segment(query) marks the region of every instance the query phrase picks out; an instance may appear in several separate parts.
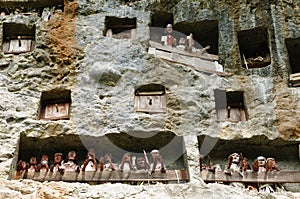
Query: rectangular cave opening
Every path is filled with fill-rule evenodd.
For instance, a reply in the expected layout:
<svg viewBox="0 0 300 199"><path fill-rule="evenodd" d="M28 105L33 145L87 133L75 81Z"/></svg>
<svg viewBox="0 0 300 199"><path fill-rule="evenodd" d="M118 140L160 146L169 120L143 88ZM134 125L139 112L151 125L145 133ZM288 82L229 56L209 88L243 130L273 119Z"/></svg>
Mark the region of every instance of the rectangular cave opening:
<svg viewBox="0 0 300 199"><path fill-rule="evenodd" d="M60 181L58 180L67 181L90 182L102 183L109 182L131 182L134 184L148 181L168 183L181 183L189 181L187 171L185 145L182 137L176 135L170 132L140 133L133 132L129 134L125 133L108 134L98 137L83 135L71 135L57 136L45 138L28 137L22 133L21 135L18 150L16 154L18 162L14 162L12 174L14 174L12 178L17 179L27 178L40 181ZM62 160L61 164L63 169L58 172L52 169L58 164L55 164L55 158L58 154L62 156ZM89 162L93 162L96 168L93 170L84 170ZM155 168L153 157L157 157L157 152L161 155L162 159L157 159L158 161ZM42 172L41 168L46 168L41 166L47 164L48 170ZM48 158L48 163L41 162L46 155ZM27 164L27 167L22 170L22 163ZM71 151L75 152L76 156L70 156ZM94 159L87 159L91 153ZM165 171L160 170L164 164ZM34 156L37 163L32 162ZM149 162L150 168L147 167L147 162ZM127 175L125 178L122 174ZM153 172L149 175L152 170Z"/></svg>
<svg viewBox="0 0 300 199"><path fill-rule="evenodd" d="M289 58L290 70L291 71L290 78L290 83L294 86L300 86L300 46L300 37L298 38L289 38L285 39L285 41L288 53Z"/></svg>
<svg viewBox="0 0 300 199"><path fill-rule="evenodd" d="M64 5L64 1L62 0L35 0L19 1L11 0L7 0L5 1L1 1L1 6L2 8L6 8L12 11L17 8L19 9L23 9L27 11L30 11L30 9L35 8L40 8L52 6L60 6Z"/></svg>
<svg viewBox="0 0 300 199"><path fill-rule="evenodd" d="M245 121L247 120L244 102L243 91L228 91L216 89L214 90L215 104L215 108L217 113L217 117L218 121L227 121L234 122Z"/></svg>
<svg viewBox="0 0 300 199"><path fill-rule="evenodd" d="M173 15L172 13L162 12L156 12L151 15L151 20L150 35L150 39L151 41L160 42L161 40L161 36L165 35L166 34L166 30L165 29L168 24L173 24Z"/></svg>
<svg viewBox="0 0 300 199"><path fill-rule="evenodd" d="M199 152L203 155L201 174L205 182L222 182L227 185L231 182L237 182L244 183L244 185L258 186L259 183L282 183L287 191L299 192L300 177L299 152L299 141L289 141L279 138L272 140L263 135L258 136L254 136L250 138L236 139L228 140L202 135L198 137ZM279 172L273 168L273 170L255 171L255 162L263 157L266 160L274 158L276 164L279 169ZM237 169L240 171L234 173L231 166L229 170L230 156L236 153L236 154L243 155L238 157L247 158L248 166L247 170L240 168L243 164L239 161ZM232 172L228 175L228 171ZM265 165L266 169L269 166Z"/></svg>
<svg viewBox="0 0 300 199"><path fill-rule="evenodd" d="M50 120L69 119L70 115L71 95L71 91L69 90L50 90L52 91L48 91L42 92L40 106L40 119Z"/></svg>
<svg viewBox="0 0 300 199"><path fill-rule="evenodd" d="M166 111L166 94L165 87L161 85L157 84L147 84L149 85L144 85L135 90L135 111L137 112L152 113L165 113Z"/></svg>
<svg viewBox="0 0 300 199"><path fill-rule="evenodd" d="M27 52L29 52L33 50L35 45L35 32L36 30L35 25L28 25L16 23L3 23L3 52L7 54L17 54Z"/></svg>
<svg viewBox="0 0 300 199"><path fill-rule="evenodd" d="M262 27L258 27L253 29L240 31L238 33L238 41L240 53L242 64L243 67L248 69L251 68L260 68L265 67L271 64L270 52L268 42L269 41L268 36L268 31L266 28Z"/></svg>
<svg viewBox="0 0 300 199"><path fill-rule="evenodd" d="M195 41L195 45L194 43L196 49L204 49L210 54L218 55L218 46L219 34L218 21L216 20L203 20L205 21L189 22L182 22L175 24L174 30L178 31L178 32L187 36L188 36L192 33L193 37ZM179 41L179 37L177 41Z"/></svg>
<svg viewBox="0 0 300 199"><path fill-rule="evenodd" d="M136 37L137 20L136 17L132 18L122 18L110 16L106 16L105 19L105 25L104 36L111 38L122 39L135 39Z"/></svg>
<svg viewBox="0 0 300 199"><path fill-rule="evenodd" d="M5 7L0 7L0 16L4 16L12 14L10 13L25 15L32 15L33 13L37 13L39 17L41 17L44 21L48 21L52 16L53 18L54 12L55 12L59 10L63 12L64 10L64 2L61 0L57 1L41 1L24 2L26 1L20 2L15 2L14 7L9 4ZM27 4L24 6L20 6L25 3ZM20 4L17 3L22 3Z"/></svg>

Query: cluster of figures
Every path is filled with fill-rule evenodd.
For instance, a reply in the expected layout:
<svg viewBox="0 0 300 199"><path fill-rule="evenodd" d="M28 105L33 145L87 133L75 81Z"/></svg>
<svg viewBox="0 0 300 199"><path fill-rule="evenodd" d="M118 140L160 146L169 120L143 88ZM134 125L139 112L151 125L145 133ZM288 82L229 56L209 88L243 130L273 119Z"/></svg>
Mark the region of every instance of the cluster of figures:
<svg viewBox="0 0 300 199"><path fill-rule="evenodd" d="M21 160L18 161L17 167L14 178L19 180L24 174L27 170L27 178L31 178L35 172L49 172L47 171L64 173L66 171L72 171L76 172L85 171L96 171L100 168L100 171L113 171L117 170L122 171L145 171L150 175L156 171L164 173L166 172L166 168L163 157L156 149L151 151L151 163L150 163L146 153L144 150L144 157L139 157L133 156L129 153L125 153L122 158L121 164L113 163L113 159L111 154L106 154L100 157L99 164L96 158L94 149L90 149L87 154L86 158L82 166L77 165L76 151L70 151L67 156L66 160L63 160L63 156L62 153L54 153L54 163L49 167L49 160L47 155L42 156L39 165L36 157L31 157L29 163Z"/></svg>
<svg viewBox="0 0 300 199"><path fill-rule="evenodd" d="M243 177L243 173L247 171L257 172L259 173L271 171L279 171L279 168L276 163L274 158L268 157L270 158L265 158L264 156L260 156L255 159L251 165L250 167L250 165L247 158L243 157L242 153L234 153L228 156L228 163L227 167L224 171L226 175L231 175L235 172L239 173L241 177ZM277 192L283 192L286 190L285 189L281 184L277 183L267 183L249 184L245 185L244 183L237 182L233 182L229 185L245 188L247 188L250 190L256 190L260 192L265 192L272 193L276 191ZM213 166L209 156L208 157L208 163L206 166L204 163L204 156L200 155L200 169L201 171L205 169L214 172L217 170L220 171L222 170L220 166L221 165L215 165Z"/></svg>
<svg viewBox="0 0 300 199"><path fill-rule="evenodd" d="M166 28L166 35L162 36L161 39L161 44L163 45L167 45L181 49L191 52L196 52L205 53L210 47L209 45L203 48L199 49L198 50L195 46L195 42L193 38L193 34L192 33L188 36L186 38L182 37L181 36L177 42L177 40L174 32L172 24L168 24Z"/></svg>

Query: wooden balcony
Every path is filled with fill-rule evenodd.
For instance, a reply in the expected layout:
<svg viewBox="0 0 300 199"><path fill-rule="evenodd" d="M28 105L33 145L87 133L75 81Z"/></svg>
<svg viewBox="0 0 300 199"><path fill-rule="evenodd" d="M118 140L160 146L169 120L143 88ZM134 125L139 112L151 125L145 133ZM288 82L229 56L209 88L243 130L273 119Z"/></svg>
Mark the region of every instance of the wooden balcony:
<svg viewBox="0 0 300 199"><path fill-rule="evenodd" d="M300 73L293 73L295 74L290 74L289 83L290 81L291 86L297 87L295 86L300 86Z"/></svg>
<svg viewBox="0 0 300 199"><path fill-rule="evenodd" d="M222 65L218 63L219 57L216 55L206 53L196 52L192 52L186 51L183 49L166 45L163 45L157 42L151 41L149 41L150 47L148 53L154 55L170 62L182 64L188 67L198 71L210 74L215 73L221 76L225 76L225 73L223 71L223 67Z"/></svg>
<svg viewBox="0 0 300 199"><path fill-rule="evenodd" d="M231 182L252 183L300 183L300 172L298 171L278 171L260 172L256 172L248 171L240 173L241 172L234 172L230 175L226 174L225 173L224 171L220 171L212 172L207 170L203 170L202 172L201 170L201 175L204 181L207 182Z"/></svg>
<svg viewBox="0 0 300 199"><path fill-rule="evenodd" d="M164 174L158 171L149 176L147 171L132 171L128 172L124 171L123 172L119 171L88 171L84 172L82 171L78 172L72 171L65 171L64 173L56 172L35 172L30 174L26 171L19 173L15 172L14 179L30 179L40 181L57 181L80 182L96 182L100 183L107 182L137 182L152 181L163 182L167 183L168 182L175 182L177 183L188 182L189 180L188 174L186 170L167 170Z"/></svg>

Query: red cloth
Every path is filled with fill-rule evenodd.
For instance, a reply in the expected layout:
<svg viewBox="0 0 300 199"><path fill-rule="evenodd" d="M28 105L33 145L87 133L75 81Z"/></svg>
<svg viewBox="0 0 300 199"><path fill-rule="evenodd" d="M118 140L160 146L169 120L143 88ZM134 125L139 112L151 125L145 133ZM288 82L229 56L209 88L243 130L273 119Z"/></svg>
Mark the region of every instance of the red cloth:
<svg viewBox="0 0 300 199"><path fill-rule="evenodd" d="M174 38L174 36L172 35L167 35L167 45L171 45L172 46Z"/></svg>

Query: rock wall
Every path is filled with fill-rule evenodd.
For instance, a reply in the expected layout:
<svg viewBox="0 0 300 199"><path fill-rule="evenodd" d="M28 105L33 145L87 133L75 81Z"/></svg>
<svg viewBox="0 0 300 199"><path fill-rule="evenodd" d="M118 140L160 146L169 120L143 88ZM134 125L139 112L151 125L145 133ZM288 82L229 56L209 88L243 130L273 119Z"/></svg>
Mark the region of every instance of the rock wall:
<svg viewBox="0 0 300 199"><path fill-rule="evenodd" d="M265 136L271 140L279 138L285 141L299 141L300 129L299 125L300 115L298 110L300 99L300 87L289 87L288 81L290 70L289 58L284 39L300 37L300 2L295 0L241 1L164 0L138 1L128 6L122 1L112 0L108 1L80 0L73 1L63 0L64 8L55 10L49 20L42 17L46 9L35 8L29 16L24 10L17 8L10 9L11 13L5 16L0 16L0 32L3 32L3 23L19 23L36 26L35 49L31 52L19 54L5 54L0 50L0 145L0 160L1 194L7 198L19 197L30 198L123 198L127 197L144 198L154 198L160 196L164 198L197 198L198 196L218 198L226 196L234 198L241 195L246 198L273 197L299 197L298 193L267 195L216 184L205 185L200 177L199 166L199 149L209 152L209 143L198 143L197 136L204 136L227 140ZM112 133L126 133L130 135L143 136L159 132L166 132L185 137L186 159L190 177L190 182L178 185L131 186L116 184L90 185L83 183L46 182L42 183L25 180L18 181L5 179L11 178L16 165L21 135L38 139L71 135L100 137ZM181 23L190 23L213 20L218 20L218 42L219 62L224 66L225 76L200 72L180 64L168 62L147 53L150 35L151 15L160 12L173 14L174 25ZM268 33L268 41L271 57L271 64L264 68L247 69L243 68L239 48L237 32L265 26ZM214 89L243 91L248 121L235 123L229 122L219 122L216 115ZM165 85L167 96L167 109L165 114L147 114L134 112L134 91L141 86L151 83ZM39 119L42 92L59 89L71 90L71 108L70 119L53 121ZM124 18L136 18L137 34L135 40L106 38L105 16ZM8 8L15 4L6 2ZM5 40L0 33L1 43ZM36 155L40 156L43 151L38 151Z"/></svg>

